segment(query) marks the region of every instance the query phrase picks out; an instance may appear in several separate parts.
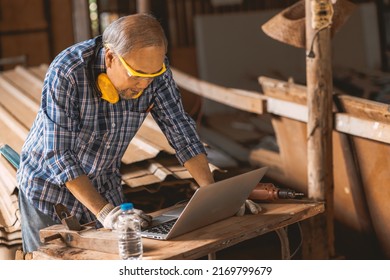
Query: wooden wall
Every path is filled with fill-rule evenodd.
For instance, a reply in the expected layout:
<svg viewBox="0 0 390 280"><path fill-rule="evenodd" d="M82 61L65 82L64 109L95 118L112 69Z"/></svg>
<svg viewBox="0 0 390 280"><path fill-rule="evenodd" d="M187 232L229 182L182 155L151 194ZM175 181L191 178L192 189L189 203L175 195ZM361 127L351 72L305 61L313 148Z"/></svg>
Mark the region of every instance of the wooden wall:
<svg viewBox="0 0 390 280"><path fill-rule="evenodd" d="M72 0L2 0L0 3L0 58L9 58L23 55L26 56L26 65L38 65L42 63L49 63L54 57L58 53L64 48L72 44L73 40L72 7ZM15 65L9 65L2 69L12 68Z"/></svg>

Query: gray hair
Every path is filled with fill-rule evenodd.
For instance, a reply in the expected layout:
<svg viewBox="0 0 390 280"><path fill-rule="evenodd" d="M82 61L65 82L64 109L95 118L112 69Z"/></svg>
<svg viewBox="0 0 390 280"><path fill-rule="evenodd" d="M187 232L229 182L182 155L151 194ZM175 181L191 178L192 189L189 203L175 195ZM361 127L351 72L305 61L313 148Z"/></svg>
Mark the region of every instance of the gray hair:
<svg viewBox="0 0 390 280"><path fill-rule="evenodd" d="M133 49L142 48L153 46L164 47L166 52L168 43L163 29L160 23L152 15L146 14L132 14L134 15L124 16L113 22L104 30L102 37L104 45L110 48L115 52L122 56L132 51Z"/></svg>

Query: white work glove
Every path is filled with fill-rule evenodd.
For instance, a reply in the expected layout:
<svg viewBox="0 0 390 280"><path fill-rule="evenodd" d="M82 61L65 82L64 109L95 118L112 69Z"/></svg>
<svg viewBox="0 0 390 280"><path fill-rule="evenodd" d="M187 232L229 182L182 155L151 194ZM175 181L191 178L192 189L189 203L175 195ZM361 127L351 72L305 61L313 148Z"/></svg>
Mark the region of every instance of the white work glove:
<svg viewBox="0 0 390 280"><path fill-rule="evenodd" d="M112 204L108 203L102 208L96 216L98 220L103 226L105 228L110 229L114 229L117 219L121 212L120 206L118 206L114 207ZM145 228L149 226L151 224L152 220L152 216L146 214L141 210L137 209L133 209L136 215L139 217L140 221L141 228Z"/></svg>
<svg viewBox="0 0 390 280"><path fill-rule="evenodd" d="M243 216L247 210L252 214L257 214L261 212L262 210L261 206L251 200L247 199L245 202L238 211L237 210L236 216Z"/></svg>

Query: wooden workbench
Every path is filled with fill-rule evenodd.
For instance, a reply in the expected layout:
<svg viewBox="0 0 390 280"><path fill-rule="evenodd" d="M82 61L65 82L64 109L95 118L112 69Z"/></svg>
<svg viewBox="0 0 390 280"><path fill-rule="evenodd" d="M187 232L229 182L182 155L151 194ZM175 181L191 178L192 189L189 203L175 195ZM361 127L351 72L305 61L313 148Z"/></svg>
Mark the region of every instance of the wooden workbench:
<svg viewBox="0 0 390 280"><path fill-rule="evenodd" d="M284 227L312 217L324 211L324 203L297 201L288 201L281 203L262 203L263 212L257 215L247 215L240 217L235 216L177 237L168 241L155 240L143 238L144 252L143 259L161 260L166 259L197 259L207 255L211 256L218 251L252 238L259 236L272 231L277 231L282 243L282 258L288 259L289 250L287 234L285 234ZM61 234L63 238L45 244L33 253L33 259L69 259L73 260L80 259L119 259L117 252L117 242L115 232L105 230L87 229L70 234L63 225L56 225L51 227L41 230L41 237L49 236L57 233Z"/></svg>

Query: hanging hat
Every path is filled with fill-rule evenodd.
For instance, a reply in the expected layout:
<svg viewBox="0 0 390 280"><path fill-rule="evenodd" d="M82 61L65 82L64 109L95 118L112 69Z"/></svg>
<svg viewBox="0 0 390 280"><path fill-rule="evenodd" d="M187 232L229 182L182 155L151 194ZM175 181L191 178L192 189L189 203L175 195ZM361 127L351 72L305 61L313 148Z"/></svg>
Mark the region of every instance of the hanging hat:
<svg viewBox="0 0 390 280"><path fill-rule="evenodd" d="M262 25L262 29L266 34L272 38L299 48L305 48L306 44L305 27L305 0L300 0L291 6L285 9ZM356 7L356 5L346 0L338 0L333 6L334 13L332 18L331 33L332 37L346 21Z"/></svg>

